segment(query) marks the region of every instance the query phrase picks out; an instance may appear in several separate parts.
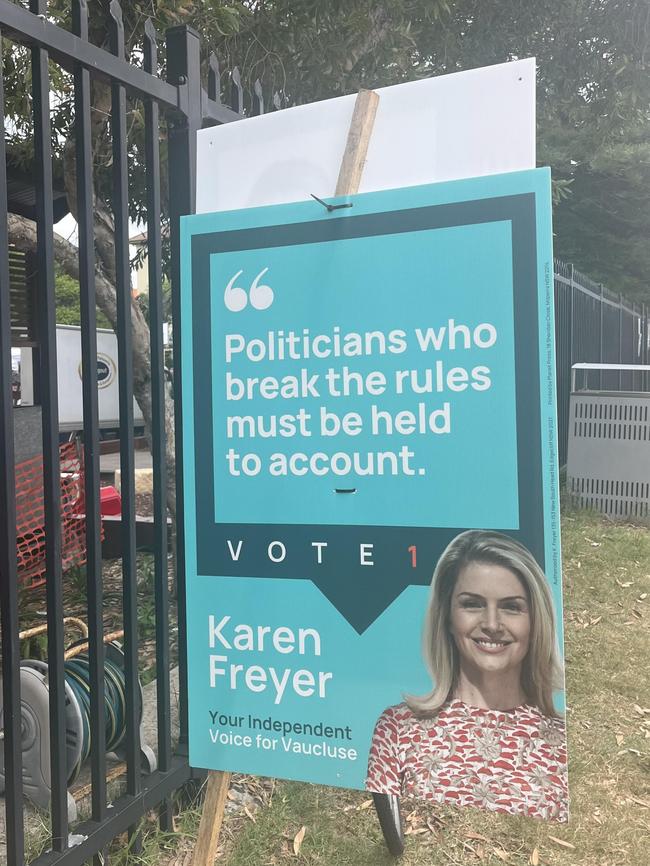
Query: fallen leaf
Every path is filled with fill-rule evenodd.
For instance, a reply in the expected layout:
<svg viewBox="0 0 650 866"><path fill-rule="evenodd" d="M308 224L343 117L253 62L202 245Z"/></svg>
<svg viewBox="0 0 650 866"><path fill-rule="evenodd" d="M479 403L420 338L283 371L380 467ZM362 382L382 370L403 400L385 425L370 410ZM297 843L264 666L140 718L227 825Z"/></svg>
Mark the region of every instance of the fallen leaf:
<svg viewBox="0 0 650 866"><path fill-rule="evenodd" d="M633 585L633 581L630 581L622 582L617 578L616 577L616 582L620 588L627 588Z"/></svg>
<svg viewBox="0 0 650 866"><path fill-rule="evenodd" d="M575 845L568 842L559 838L549 835L548 838L552 841L561 846L570 849L575 850Z"/></svg>
<svg viewBox="0 0 650 866"><path fill-rule="evenodd" d="M489 844L489 839L483 835L477 833L471 832L465 832L465 838L479 841L488 842Z"/></svg>
<svg viewBox="0 0 650 866"><path fill-rule="evenodd" d="M602 620L602 616L598 616L590 621L590 625L592 625L592 626L597 624Z"/></svg>
<svg viewBox="0 0 650 866"><path fill-rule="evenodd" d="M360 810L364 810L369 808L373 803L373 799L368 799L361 803L359 807Z"/></svg>
<svg viewBox="0 0 650 866"><path fill-rule="evenodd" d="M617 734L616 737L616 742L618 746L622 745L622 744L624 741L624 736L620 734Z"/></svg>
<svg viewBox="0 0 650 866"><path fill-rule="evenodd" d="M244 806L244 812L250 820L254 823L256 823L256 819L255 817L250 811L247 806Z"/></svg>
<svg viewBox="0 0 650 866"><path fill-rule="evenodd" d="M493 851L498 858L504 862L507 862L509 859L509 853L504 850L505 849L499 848L494 848Z"/></svg>
<svg viewBox="0 0 650 866"><path fill-rule="evenodd" d="M293 851L295 856L299 856L300 849L306 833L306 826L302 826L295 836L293 840Z"/></svg>
<svg viewBox="0 0 650 866"><path fill-rule="evenodd" d="M539 866L540 861L539 850L536 846L532 852L529 860L530 866Z"/></svg>
<svg viewBox="0 0 650 866"><path fill-rule="evenodd" d="M648 594L644 592L640 595L638 600L642 601L646 599Z"/></svg>

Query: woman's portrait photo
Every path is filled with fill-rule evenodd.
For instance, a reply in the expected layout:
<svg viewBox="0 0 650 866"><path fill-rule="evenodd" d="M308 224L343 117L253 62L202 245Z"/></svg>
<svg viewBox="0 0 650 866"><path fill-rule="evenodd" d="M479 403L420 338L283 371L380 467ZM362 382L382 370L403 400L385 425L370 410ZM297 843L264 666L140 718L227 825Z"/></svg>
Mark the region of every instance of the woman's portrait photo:
<svg viewBox="0 0 650 866"><path fill-rule="evenodd" d="M370 750L366 789L372 792L405 796L551 820L567 821L568 805L566 735L563 715L554 703L554 693L563 690L563 674L557 640L553 601L546 576L530 552L515 540L498 532L474 530L459 534L444 551L435 567L423 633L423 655L434 685L427 695L404 695L404 702L385 709L376 723Z"/></svg>

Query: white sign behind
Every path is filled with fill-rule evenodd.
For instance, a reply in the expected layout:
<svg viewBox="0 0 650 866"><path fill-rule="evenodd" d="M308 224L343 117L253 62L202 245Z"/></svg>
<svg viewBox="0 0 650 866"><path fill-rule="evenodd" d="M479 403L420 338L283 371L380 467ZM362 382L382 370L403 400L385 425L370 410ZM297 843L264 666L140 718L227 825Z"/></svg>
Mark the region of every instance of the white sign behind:
<svg viewBox="0 0 650 866"><path fill-rule="evenodd" d="M360 189L364 192L535 168L535 60L528 59L377 89L380 100ZM313 193L321 197L333 196L356 97L352 95L295 107L198 132L198 175L196 209L198 214L304 200Z"/></svg>

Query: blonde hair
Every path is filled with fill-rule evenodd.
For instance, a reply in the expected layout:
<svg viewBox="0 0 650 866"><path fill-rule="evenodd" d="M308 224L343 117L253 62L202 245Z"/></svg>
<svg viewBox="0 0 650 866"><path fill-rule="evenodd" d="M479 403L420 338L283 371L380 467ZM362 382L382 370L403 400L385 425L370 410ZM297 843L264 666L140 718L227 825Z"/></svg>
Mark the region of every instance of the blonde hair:
<svg viewBox="0 0 650 866"><path fill-rule="evenodd" d="M530 635L528 652L523 662L521 684L528 703L537 707L545 716L558 717L553 701L553 690L563 688L563 673L556 637L554 608L548 582L541 568L527 548L508 536L492 531L470 530L455 537L440 557L433 575L423 634L423 655L434 684L432 691L424 696L405 696L406 703L413 712L422 716L434 715L452 696L456 685L459 665L458 652L450 630L451 601L458 576L464 567L475 562L500 565L514 572L526 587L530 613Z"/></svg>

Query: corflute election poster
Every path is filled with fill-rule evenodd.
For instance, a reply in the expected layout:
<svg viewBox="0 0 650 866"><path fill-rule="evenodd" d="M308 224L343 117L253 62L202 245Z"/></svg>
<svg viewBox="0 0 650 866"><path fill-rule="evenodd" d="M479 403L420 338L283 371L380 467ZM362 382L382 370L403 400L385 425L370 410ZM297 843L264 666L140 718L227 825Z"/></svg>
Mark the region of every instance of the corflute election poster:
<svg viewBox="0 0 650 866"><path fill-rule="evenodd" d="M190 757L193 766L294 779L564 821L568 811L561 630L562 609L556 438L550 172L538 170L329 199L332 210L317 201L187 217L182 220L182 367Z"/></svg>

